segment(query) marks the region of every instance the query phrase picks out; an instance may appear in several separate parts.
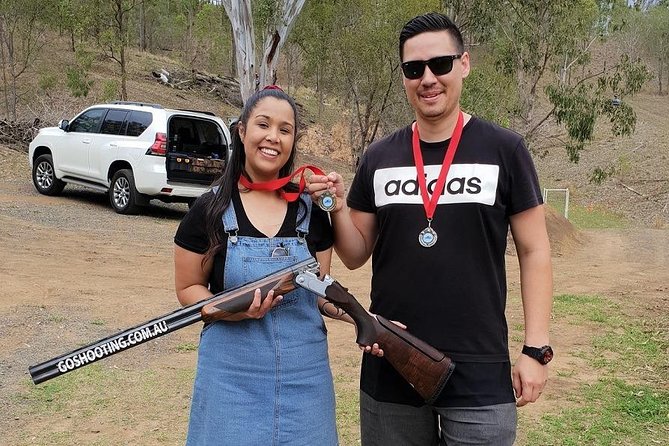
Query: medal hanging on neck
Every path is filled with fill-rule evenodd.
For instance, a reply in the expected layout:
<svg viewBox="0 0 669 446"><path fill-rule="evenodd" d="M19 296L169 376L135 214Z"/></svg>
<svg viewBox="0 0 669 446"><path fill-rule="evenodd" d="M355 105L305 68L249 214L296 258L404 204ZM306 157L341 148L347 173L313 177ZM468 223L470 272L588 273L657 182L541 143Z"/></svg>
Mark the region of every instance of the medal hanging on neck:
<svg viewBox="0 0 669 446"><path fill-rule="evenodd" d="M304 190L306 185L306 181L304 177L304 172L307 168L317 175L326 175L323 171L317 167L312 165L306 165L299 168L287 177L277 179L264 182L253 182L243 174L240 176L239 183L246 188L251 190L272 191L278 190L281 197L289 202L296 201L300 195ZM327 191L319 197L317 204L320 208L327 212L329 212L335 208L336 204L336 199L334 195ZM300 178L297 192L287 192L281 188L285 187L296 175L300 175Z"/></svg>
<svg viewBox="0 0 669 446"><path fill-rule="evenodd" d="M463 127L464 116L461 110L458 114L458 118L445 154L439 174L438 178L431 196L427 189L427 181L425 176L424 165L420 144L419 130L416 122L413 126L412 139L412 145L414 160L417 171L417 179L428 223L427 227L420 232L418 239L421 246L428 248L436 244L438 236L434 229L430 226L441 194L444 189L449 170L458 147Z"/></svg>

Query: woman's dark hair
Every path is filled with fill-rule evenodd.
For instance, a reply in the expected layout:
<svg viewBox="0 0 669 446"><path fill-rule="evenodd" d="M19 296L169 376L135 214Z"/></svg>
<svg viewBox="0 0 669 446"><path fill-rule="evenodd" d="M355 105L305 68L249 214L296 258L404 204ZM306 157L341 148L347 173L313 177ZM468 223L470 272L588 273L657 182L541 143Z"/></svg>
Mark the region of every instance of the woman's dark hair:
<svg viewBox="0 0 669 446"><path fill-rule="evenodd" d="M206 230L209 241L209 248L204 259L213 258L219 251L225 247L222 241L221 235L223 231L222 214L231 202L232 194L238 183L241 174L245 173L244 168L246 160L244 146L239 133L239 126L246 127L252 112L263 99L270 97L288 102L293 110L295 121L293 146L289 158L279 172L279 177L289 176L294 170L294 165L296 154L296 147L299 124L298 110L294 100L280 88L271 86L261 90L249 97L243 107L239 118L231 130L232 146L232 152L222 176L213 183L211 187L218 187L216 193L207 194L202 197L206 202ZM295 192L298 188L290 181L284 189Z"/></svg>
<svg viewBox="0 0 669 446"><path fill-rule="evenodd" d="M405 24L400 33L399 40L399 49L400 61L403 61L403 48L406 41L411 38L419 34L427 32L446 31L451 35L457 47L457 52L464 53L464 42L460 31L457 26L448 16L437 12L433 12L415 17Z"/></svg>

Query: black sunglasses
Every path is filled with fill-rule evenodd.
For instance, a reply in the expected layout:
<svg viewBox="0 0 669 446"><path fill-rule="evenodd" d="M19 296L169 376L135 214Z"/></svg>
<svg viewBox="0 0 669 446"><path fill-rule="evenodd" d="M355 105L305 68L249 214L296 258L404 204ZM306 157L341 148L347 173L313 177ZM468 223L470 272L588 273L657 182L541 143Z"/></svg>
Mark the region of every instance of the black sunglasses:
<svg viewBox="0 0 669 446"><path fill-rule="evenodd" d="M453 61L462 57L462 54L457 54L455 55L449 55L437 57L424 61L420 60L416 61L410 61L402 63L401 66L404 76L409 79L420 79L424 74L426 64L432 73L437 76L444 75L450 72L453 67Z"/></svg>

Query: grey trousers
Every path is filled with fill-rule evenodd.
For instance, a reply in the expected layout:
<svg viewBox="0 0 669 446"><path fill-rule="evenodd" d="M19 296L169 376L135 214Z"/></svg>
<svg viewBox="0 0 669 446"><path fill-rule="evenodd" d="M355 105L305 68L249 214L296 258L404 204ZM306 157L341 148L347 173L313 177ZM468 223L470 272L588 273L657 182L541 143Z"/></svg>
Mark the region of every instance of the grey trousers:
<svg viewBox="0 0 669 446"><path fill-rule="evenodd" d="M479 407L453 408L438 408L429 406L415 407L401 404L378 402L362 391L360 395L361 446L444 446L476 445L499 446L512 446L516 436L517 413L515 403Z"/></svg>

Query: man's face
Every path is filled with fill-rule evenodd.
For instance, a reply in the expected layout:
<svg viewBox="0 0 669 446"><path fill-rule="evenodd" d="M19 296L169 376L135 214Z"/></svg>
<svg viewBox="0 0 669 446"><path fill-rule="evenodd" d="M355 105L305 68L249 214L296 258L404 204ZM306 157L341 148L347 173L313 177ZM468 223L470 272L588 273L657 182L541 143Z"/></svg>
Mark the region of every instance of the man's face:
<svg viewBox="0 0 669 446"><path fill-rule="evenodd" d="M408 101L416 113L418 119L434 121L448 117L458 110L463 80L469 73L469 55L465 51L460 59L454 59L452 69L448 74L436 75L426 65L423 75L417 79L409 79L403 75L403 82ZM460 54L454 41L447 31L421 33L409 39L404 43L403 56L403 62L414 61L426 61L436 57Z"/></svg>

